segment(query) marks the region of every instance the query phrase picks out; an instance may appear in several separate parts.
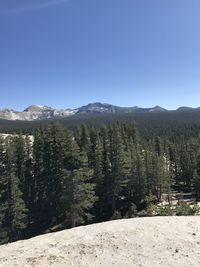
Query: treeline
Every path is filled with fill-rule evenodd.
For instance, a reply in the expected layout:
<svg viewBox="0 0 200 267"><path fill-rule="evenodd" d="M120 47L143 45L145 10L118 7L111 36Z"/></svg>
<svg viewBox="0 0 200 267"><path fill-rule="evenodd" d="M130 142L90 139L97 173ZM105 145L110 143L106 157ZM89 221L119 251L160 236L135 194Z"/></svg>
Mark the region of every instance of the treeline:
<svg viewBox="0 0 200 267"><path fill-rule="evenodd" d="M0 244L30 237L44 232L50 228L59 225L66 228L70 228L80 225L120 218L134 217L138 211L145 209L146 205L146 199L152 195L158 202L164 192L170 196L172 190L192 190L200 198L200 155L199 151L200 135L190 138L183 137L175 142L165 138L155 137L147 139L140 136L135 126L130 123L118 123L97 128L89 127L82 125L73 130L68 130L57 124L52 123L35 131L33 144L28 138L21 135L0 139Z"/></svg>
<svg viewBox="0 0 200 267"><path fill-rule="evenodd" d="M96 114L90 113L92 114L79 114L60 119L55 120L27 121L16 121L0 120L0 133L7 133L11 134L15 133L32 134L41 126L45 126L46 127L49 123L57 121L64 127L68 129L74 130L82 124L92 127L98 128L104 125L109 125L118 123L124 123L128 124L133 123L136 125L141 137L147 139L158 136L169 139L174 140L174 139L179 140L180 136L184 136L188 138L196 136L200 131L200 111L189 111L187 112L157 112L153 113L151 112L147 113L143 112L134 112L125 114L121 113L116 113Z"/></svg>

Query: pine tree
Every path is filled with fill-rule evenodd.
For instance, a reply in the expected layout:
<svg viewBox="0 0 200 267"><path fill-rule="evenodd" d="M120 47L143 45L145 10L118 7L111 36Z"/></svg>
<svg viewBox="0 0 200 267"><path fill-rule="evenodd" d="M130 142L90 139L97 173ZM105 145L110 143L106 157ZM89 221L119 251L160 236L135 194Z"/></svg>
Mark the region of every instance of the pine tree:
<svg viewBox="0 0 200 267"><path fill-rule="evenodd" d="M14 161L13 157L14 155L13 142L11 138L7 138L5 148L5 153L4 162L5 166L4 175L5 186L6 190L4 192L2 196L4 200L3 202L5 209L5 215L3 225L7 230L9 241L14 241L19 239L23 237L24 231L26 227L27 221L26 222L27 214L27 210L24 202L22 198L22 193L20 190L19 182L19 178L15 174L14 169L13 171Z"/></svg>
<svg viewBox="0 0 200 267"><path fill-rule="evenodd" d="M141 202L144 198L146 193L146 182L145 169L144 160L144 156L142 151L138 150L138 148L136 148L135 165L133 169L133 174L135 178L135 192L136 202L137 204L141 204Z"/></svg>
<svg viewBox="0 0 200 267"><path fill-rule="evenodd" d="M30 207L31 219L33 227L32 233L33 231L34 233L34 229L38 229L36 231L40 232L40 230L44 228L46 224L45 217L45 204L48 200L47 201L46 190L46 182L44 172L44 129L40 128L35 132L34 136L33 151L33 176L32 183L30 183L30 194L32 197L32 204Z"/></svg>
<svg viewBox="0 0 200 267"><path fill-rule="evenodd" d="M9 241L8 236L6 229L3 225L3 223L5 220L6 202L5 195L6 197L6 181L4 175L5 163L4 165L5 149L4 142L3 138L0 138L0 244L3 244Z"/></svg>
<svg viewBox="0 0 200 267"><path fill-rule="evenodd" d="M119 127L118 126L114 126L114 127L110 129L110 156L111 170L109 186L110 203L110 207L111 217L118 209L118 211L121 209L120 204L121 200L123 200L125 196L124 195L124 190L122 190L126 187L128 180L127 181L128 176L126 170L126 155L124 149L125 149L123 143Z"/></svg>
<svg viewBox="0 0 200 267"><path fill-rule="evenodd" d="M80 148L81 153L83 151L87 151L88 154L90 143L89 132L88 127L84 124L83 123L79 129L78 128L79 136L77 142Z"/></svg>
<svg viewBox="0 0 200 267"><path fill-rule="evenodd" d="M90 182L92 175L92 171L88 167L88 161L86 153L80 151L80 149L73 138L71 141L71 148L69 148L66 161L66 167L63 171L64 180L63 199L63 205L66 212L66 216L65 221L69 227L74 227L77 225L82 224L88 221L89 217L89 209L91 209L96 199L94 190L95 188L94 184Z"/></svg>
<svg viewBox="0 0 200 267"><path fill-rule="evenodd" d="M7 243L9 241L6 229L5 228L4 226L3 228L3 223L5 219L5 208L2 202L1 201L0 203L0 245ZM0 196L0 202L1 200L1 198Z"/></svg>
<svg viewBox="0 0 200 267"><path fill-rule="evenodd" d="M181 150L180 160L181 174L181 179L184 185L187 189L190 189L191 185L191 181L192 181L194 175L195 165L195 158L194 151L190 151L189 147L183 144Z"/></svg>
<svg viewBox="0 0 200 267"><path fill-rule="evenodd" d="M135 205L140 208L141 204L141 203L144 198L145 193L145 170L144 165L143 152L139 145L138 144L133 142L133 138L132 141L130 138L130 161L129 159L130 165L130 171L128 177L128 182L126 190L127 190L128 205L128 209L131 209L132 206Z"/></svg>
<svg viewBox="0 0 200 267"><path fill-rule="evenodd" d="M195 171L192 181L192 190L194 193L197 201L198 200L200 199L200 176L197 171Z"/></svg>
<svg viewBox="0 0 200 267"><path fill-rule="evenodd" d="M66 133L60 125L55 124L51 124L45 129L40 129L35 135L34 147L33 151L34 163L34 173L33 194L35 195L34 208L34 220L36 225L39 229L44 230L52 225L60 222L62 218L62 205L61 201L62 191L63 176L62 172L64 161L65 155L66 141Z"/></svg>
<svg viewBox="0 0 200 267"><path fill-rule="evenodd" d="M200 199L200 155L197 155L196 163L196 167L194 173L192 181L192 190L194 193L197 201L198 200Z"/></svg>
<svg viewBox="0 0 200 267"><path fill-rule="evenodd" d="M24 189L22 193L23 193L23 199L28 210L28 227L33 224L31 210L33 205L34 195L34 183L33 164L33 159L32 155L33 155L32 143L29 137L27 136L26 136L24 141L25 143L25 150L24 167L24 171L23 169L24 175L24 185L23 187Z"/></svg>
<svg viewBox="0 0 200 267"><path fill-rule="evenodd" d="M46 204L46 210L48 211L48 215L51 220L51 224L55 224L60 222L62 216L61 216L60 212L62 204L61 201L61 196L63 179L62 172L64 161L65 156L66 140L66 134L63 128L58 124L50 124L45 134L44 147L44 172L47 184L46 189L46 195L48 200Z"/></svg>
<svg viewBox="0 0 200 267"><path fill-rule="evenodd" d="M110 151L110 143L108 131L108 127L104 126L100 131L100 135L102 150L102 180L101 185L99 184L98 183L97 188L99 188L98 198L99 198L97 203L99 210L96 216L99 221L102 221L107 220L112 216L110 210L110 206L108 205L110 202L110 196L109 192L110 188L111 172Z"/></svg>
<svg viewBox="0 0 200 267"><path fill-rule="evenodd" d="M19 239L23 237L23 230L26 228L27 224L27 214L28 210L26 209L25 204L22 198L22 194L19 188L19 179L15 176L11 174L9 178L9 183L12 183L9 185L11 192L10 190L10 195L8 201L8 211L5 218L7 220L9 227L8 232L9 238L10 236L10 241L14 241Z"/></svg>
<svg viewBox="0 0 200 267"><path fill-rule="evenodd" d="M97 133L95 140L90 141L93 145L94 152L93 153L93 177L92 181L95 185L95 196L97 197L97 201L94 204L94 210L93 212L97 221L100 221L102 217L102 209L103 197L103 193L105 189L104 186L103 167L103 150L102 145L99 134Z"/></svg>
<svg viewBox="0 0 200 267"><path fill-rule="evenodd" d="M159 155L157 156L162 156L163 154L163 147L162 146L160 137L157 136L155 139L155 152Z"/></svg>
<svg viewBox="0 0 200 267"><path fill-rule="evenodd" d="M21 193L22 191L22 196L26 206L28 209L31 208L31 197L32 199L31 190L33 177L32 166L33 168L31 142L28 136L24 136L20 135L14 137L13 141L14 151L14 155L13 155L15 167L15 174L19 179L19 184Z"/></svg>
<svg viewBox="0 0 200 267"><path fill-rule="evenodd" d="M13 156L15 161L16 169L16 176L19 178L20 184L19 183L20 189L23 193L24 192L25 178L24 172L25 168L26 155L25 146L25 142L24 137L20 134L13 138L13 142L14 154Z"/></svg>

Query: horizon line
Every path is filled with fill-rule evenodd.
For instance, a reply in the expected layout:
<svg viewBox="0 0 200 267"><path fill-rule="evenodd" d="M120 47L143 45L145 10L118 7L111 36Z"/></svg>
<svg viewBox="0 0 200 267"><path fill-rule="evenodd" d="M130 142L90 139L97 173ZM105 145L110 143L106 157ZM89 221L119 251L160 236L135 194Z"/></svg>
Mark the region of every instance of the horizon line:
<svg viewBox="0 0 200 267"><path fill-rule="evenodd" d="M102 102L97 101L95 102L90 102L86 104L81 105L77 107L53 107L50 105L45 104L45 105L34 104L28 105L26 107L19 110L11 107L0 107L0 111L8 109L8 110L12 110L16 112L24 112L24 110L31 106L44 107L61 110L63 109L64 110L70 109L71 110L75 110L84 106L85 106L89 105L94 104L111 105L116 107L125 108L134 108L149 109L159 107L166 110L167 111L175 111L181 108L197 109L200 108L200 106L195 107L193 106L182 105L178 106L175 108L166 108L162 106L158 105L148 106L140 106L136 105L128 106L113 104Z"/></svg>

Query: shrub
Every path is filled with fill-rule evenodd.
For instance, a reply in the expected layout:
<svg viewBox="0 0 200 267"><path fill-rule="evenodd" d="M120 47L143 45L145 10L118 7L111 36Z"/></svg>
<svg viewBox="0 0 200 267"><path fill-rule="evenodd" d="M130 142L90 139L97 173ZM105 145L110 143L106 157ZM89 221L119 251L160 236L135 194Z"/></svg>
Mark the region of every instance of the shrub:
<svg viewBox="0 0 200 267"><path fill-rule="evenodd" d="M180 202L178 206L175 208L175 212L177 216L184 216L195 215L199 213L199 207L196 206L196 205L192 207L188 204L185 202Z"/></svg>
<svg viewBox="0 0 200 267"><path fill-rule="evenodd" d="M158 199L157 198L156 196L151 194L151 195L146 196L145 198L145 202L147 207L153 204L156 204Z"/></svg>
<svg viewBox="0 0 200 267"><path fill-rule="evenodd" d="M161 206L157 208L157 215L162 216L170 216L174 215L174 211L170 205L165 205L167 206Z"/></svg>
<svg viewBox="0 0 200 267"><path fill-rule="evenodd" d="M136 217L137 213L137 206L133 203L132 203L124 217L127 218L132 218Z"/></svg>
<svg viewBox="0 0 200 267"><path fill-rule="evenodd" d="M115 211L112 216L111 219L111 220L115 220L122 219L121 213L119 211Z"/></svg>
<svg viewBox="0 0 200 267"><path fill-rule="evenodd" d="M157 215L157 206L152 204L151 204L149 205L148 205L146 210L148 215L149 216L153 216Z"/></svg>

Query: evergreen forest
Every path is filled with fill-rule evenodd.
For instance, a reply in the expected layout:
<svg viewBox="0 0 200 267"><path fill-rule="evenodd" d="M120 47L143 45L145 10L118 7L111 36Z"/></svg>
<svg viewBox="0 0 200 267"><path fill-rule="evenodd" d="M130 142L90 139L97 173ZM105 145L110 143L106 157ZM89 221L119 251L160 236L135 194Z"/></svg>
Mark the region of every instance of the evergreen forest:
<svg viewBox="0 0 200 267"><path fill-rule="evenodd" d="M183 122L176 123L176 118L170 121L160 119L157 128L154 118L148 122L149 127L144 123L139 124L132 121L120 119L111 123L92 124L84 123L71 127L55 122L47 123L32 130L33 140L22 131L16 135L0 138L0 240L1 244L27 238L48 232L75 227L81 225L100 222L122 218L128 218L145 215L143 211L147 209L150 200L157 204L165 193L169 197L172 191L192 192L198 202L200 195L200 139L199 124L186 118L193 118L189 113Z"/></svg>

